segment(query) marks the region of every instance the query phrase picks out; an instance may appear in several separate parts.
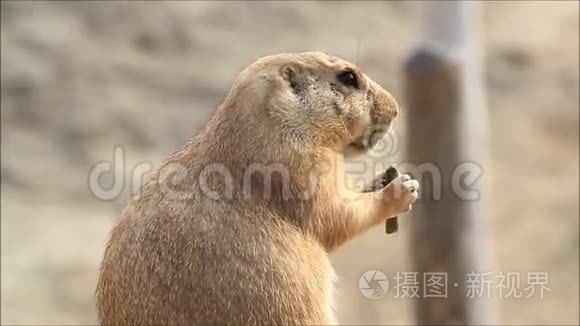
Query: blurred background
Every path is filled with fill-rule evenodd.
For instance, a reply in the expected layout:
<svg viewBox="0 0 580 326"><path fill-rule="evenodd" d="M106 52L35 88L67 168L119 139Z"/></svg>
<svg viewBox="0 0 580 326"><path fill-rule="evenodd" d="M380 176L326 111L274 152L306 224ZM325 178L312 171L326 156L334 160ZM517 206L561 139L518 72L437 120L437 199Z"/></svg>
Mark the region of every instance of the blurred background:
<svg viewBox="0 0 580 326"><path fill-rule="evenodd" d="M88 187L89 170L100 161L112 160L114 145L124 147L127 169L142 161L155 167L205 124L239 72L257 58L272 53L317 50L358 62L365 72L401 101L404 109L404 65L417 42L417 19L412 2L104 2L1 2L1 320L1 324L95 324L94 292L98 267L109 232L130 194L130 183L126 184L122 195L109 202L94 197ZM482 3L482 45L487 100L489 158L483 170L489 190L483 194L489 206L487 221L492 272L549 272L549 289L544 297L492 299L501 324L578 324L579 196L578 152L579 94L579 2L573 1L502 1ZM339 323L409 324L414 322L412 300L388 295L379 300L369 300L360 294L357 281L366 270L378 268L391 277L398 271L411 271L406 218L396 236L386 236L380 227L344 246L332 258L339 277L336 310ZM407 132L404 114L395 129L403 140Z"/></svg>

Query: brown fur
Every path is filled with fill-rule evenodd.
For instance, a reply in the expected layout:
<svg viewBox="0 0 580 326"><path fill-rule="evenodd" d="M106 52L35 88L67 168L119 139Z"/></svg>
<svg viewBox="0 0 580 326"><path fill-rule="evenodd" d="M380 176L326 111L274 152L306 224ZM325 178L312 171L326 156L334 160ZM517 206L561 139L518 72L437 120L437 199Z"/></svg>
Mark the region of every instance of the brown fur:
<svg viewBox="0 0 580 326"><path fill-rule="evenodd" d="M393 97L349 62L322 53L276 54L257 60L240 74L225 100L207 126L167 160L153 178L123 212L110 237L102 264L97 290L98 319L105 325L177 325L226 323L303 324L334 324L332 308L332 284L334 273L327 254L346 241L391 217L408 210L416 197L417 182L404 175L398 179L403 191L398 193L394 183L376 192L359 194L353 199L346 199L345 194L353 195L353 191L341 188L335 177L340 168L335 161L348 145L369 139L370 131L390 125L399 110ZM346 69L351 69L358 77L359 89L342 85L335 76ZM247 173L261 163L256 174ZM226 177L214 171L227 171Z"/></svg>

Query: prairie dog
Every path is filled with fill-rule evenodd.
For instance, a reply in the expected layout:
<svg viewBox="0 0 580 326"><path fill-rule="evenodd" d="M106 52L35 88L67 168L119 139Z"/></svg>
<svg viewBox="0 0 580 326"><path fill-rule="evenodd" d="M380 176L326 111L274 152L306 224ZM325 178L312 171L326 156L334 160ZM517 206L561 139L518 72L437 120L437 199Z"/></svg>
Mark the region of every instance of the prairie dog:
<svg viewBox="0 0 580 326"><path fill-rule="evenodd" d="M98 318L103 325L179 325L202 324L334 324L332 296L334 272L327 255L346 241L389 218L408 211L417 197L418 182L403 174L384 188L366 194L340 186L340 167L336 158L350 146L363 151L373 146L388 129L399 110L395 99L350 62L318 52L294 54L278 54L259 59L242 71L225 99L207 125L178 151L169 157L123 212L109 239L101 266L97 290Z"/></svg>

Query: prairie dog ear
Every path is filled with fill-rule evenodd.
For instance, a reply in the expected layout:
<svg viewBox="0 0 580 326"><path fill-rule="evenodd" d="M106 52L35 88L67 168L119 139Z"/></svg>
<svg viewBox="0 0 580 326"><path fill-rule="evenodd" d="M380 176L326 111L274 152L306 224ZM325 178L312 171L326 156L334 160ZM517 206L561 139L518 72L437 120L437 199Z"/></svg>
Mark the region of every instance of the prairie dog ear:
<svg viewBox="0 0 580 326"><path fill-rule="evenodd" d="M280 69L280 73L283 79L290 81L296 74L296 67L293 66L295 65L289 64L284 64Z"/></svg>
<svg viewBox="0 0 580 326"><path fill-rule="evenodd" d="M297 86L297 82L298 70L294 65L286 64L288 65L285 65L281 68L280 73L283 79L287 81L294 90Z"/></svg>

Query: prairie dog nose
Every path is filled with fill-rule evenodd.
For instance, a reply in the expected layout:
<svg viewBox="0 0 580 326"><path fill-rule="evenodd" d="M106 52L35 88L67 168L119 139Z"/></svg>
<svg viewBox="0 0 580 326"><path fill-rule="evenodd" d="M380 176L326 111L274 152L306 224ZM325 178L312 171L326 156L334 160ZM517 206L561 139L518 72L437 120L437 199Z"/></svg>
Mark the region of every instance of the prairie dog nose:
<svg viewBox="0 0 580 326"><path fill-rule="evenodd" d="M369 79L369 96L373 99L375 108L374 112L373 121L374 123L385 124L390 124L394 118L398 115L400 109L398 104L393 96L379 85L375 82Z"/></svg>

